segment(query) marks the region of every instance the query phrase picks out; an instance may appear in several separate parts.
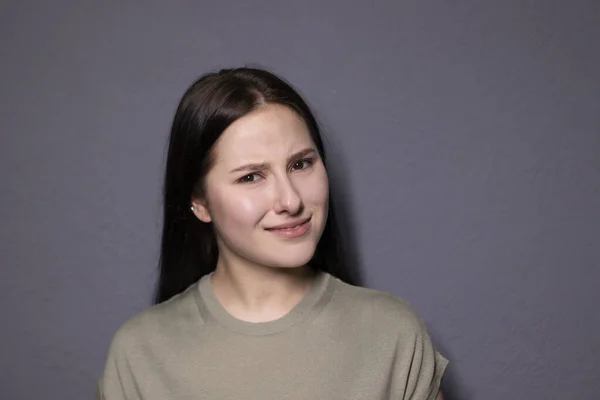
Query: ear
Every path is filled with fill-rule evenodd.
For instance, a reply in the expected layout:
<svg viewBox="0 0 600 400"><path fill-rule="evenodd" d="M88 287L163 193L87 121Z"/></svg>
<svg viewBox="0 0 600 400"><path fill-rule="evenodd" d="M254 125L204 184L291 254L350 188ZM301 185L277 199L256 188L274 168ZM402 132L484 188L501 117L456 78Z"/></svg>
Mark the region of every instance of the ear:
<svg viewBox="0 0 600 400"><path fill-rule="evenodd" d="M211 216L205 201L198 199L193 199L191 203L191 210L194 215L201 221L207 223L211 222L212 220Z"/></svg>

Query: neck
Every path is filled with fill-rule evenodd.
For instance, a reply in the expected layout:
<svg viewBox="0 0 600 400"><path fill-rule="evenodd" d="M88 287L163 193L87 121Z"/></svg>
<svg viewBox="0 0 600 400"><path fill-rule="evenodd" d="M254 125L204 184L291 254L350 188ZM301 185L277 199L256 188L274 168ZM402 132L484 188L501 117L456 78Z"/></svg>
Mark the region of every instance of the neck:
<svg viewBox="0 0 600 400"><path fill-rule="evenodd" d="M292 268L277 268L228 262L220 258L215 271L211 277L211 283L214 293L221 304L230 314L239 319L251 322L262 322L271 321L282 317L297 305L310 288L315 276L312 270L307 266Z"/></svg>

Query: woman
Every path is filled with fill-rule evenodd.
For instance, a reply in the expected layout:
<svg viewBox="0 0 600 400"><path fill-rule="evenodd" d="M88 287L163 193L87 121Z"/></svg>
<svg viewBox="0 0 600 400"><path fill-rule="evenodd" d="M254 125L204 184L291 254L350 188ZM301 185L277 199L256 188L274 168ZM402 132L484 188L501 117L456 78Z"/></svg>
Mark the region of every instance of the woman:
<svg viewBox="0 0 600 400"><path fill-rule="evenodd" d="M111 344L104 373L98 383L97 398L108 400L135 399L345 399L440 399L439 385L447 362L433 347L423 323L405 301L385 292L354 286L344 258L329 189L324 149L317 123L307 105L289 84L263 69L239 68L208 74L196 81L185 93L176 111L170 137L164 189L164 214L159 283L154 307L130 319L118 330Z"/></svg>

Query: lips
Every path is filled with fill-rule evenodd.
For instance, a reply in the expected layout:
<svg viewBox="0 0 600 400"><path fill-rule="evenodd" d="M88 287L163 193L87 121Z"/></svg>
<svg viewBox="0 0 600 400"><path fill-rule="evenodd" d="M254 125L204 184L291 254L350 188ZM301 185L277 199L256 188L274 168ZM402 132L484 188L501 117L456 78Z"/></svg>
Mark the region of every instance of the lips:
<svg viewBox="0 0 600 400"><path fill-rule="evenodd" d="M310 217L305 219L299 219L282 224L272 227L265 229L270 233L281 238L288 239L296 239L300 238L305 237L311 228L311 224L309 223L311 218Z"/></svg>
<svg viewBox="0 0 600 400"><path fill-rule="evenodd" d="M265 229L270 231L285 230L291 230L299 226L304 224L312 218L310 217L307 218L294 220L286 223L271 227Z"/></svg>

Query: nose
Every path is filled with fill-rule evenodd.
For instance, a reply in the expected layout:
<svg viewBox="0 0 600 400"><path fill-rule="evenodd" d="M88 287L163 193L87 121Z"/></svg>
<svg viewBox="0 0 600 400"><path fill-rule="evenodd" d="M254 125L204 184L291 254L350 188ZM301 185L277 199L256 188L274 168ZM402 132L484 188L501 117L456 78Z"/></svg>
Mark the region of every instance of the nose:
<svg viewBox="0 0 600 400"><path fill-rule="evenodd" d="M302 210L303 207L301 197L287 175L281 178L276 180L274 211L279 214L285 212L294 215L299 214Z"/></svg>

